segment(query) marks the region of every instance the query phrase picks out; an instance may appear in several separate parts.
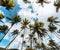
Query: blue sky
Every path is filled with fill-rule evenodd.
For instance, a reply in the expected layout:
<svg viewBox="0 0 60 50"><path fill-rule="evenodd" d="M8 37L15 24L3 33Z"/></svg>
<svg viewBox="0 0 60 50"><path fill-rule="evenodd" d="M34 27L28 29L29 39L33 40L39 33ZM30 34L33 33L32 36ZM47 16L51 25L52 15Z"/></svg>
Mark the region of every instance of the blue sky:
<svg viewBox="0 0 60 50"><path fill-rule="evenodd" d="M38 18L39 21L41 21L45 22L45 27L47 28L48 23L47 22L47 18L50 16L54 16L59 18L60 21L59 15L60 17L60 9L58 13L56 13L56 8L53 4L53 2L56 0L47 0L52 2L49 4L45 4L44 2L44 6L43 8L40 4L36 4L35 1L36 0L29 0L31 1L30 5L29 3L25 4L22 0L15 0L15 1L17 4L16 5L13 9L9 11L5 9L5 7L0 6L0 12L2 12L5 16L6 18L6 16L13 17L13 15L17 14L21 16L22 19L27 18L31 21L32 24L33 22L33 18ZM11 32L15 29L21 29L19 28L20 26L19 25L21 24L17 24L13 26L13 27L6 36L0 44L1 47L5 47L9 42L10 40L9 39L14 38L12 37L10 32ZM15 47L15 49L18 45L20 41L19 39L22 39L18 37L20 36L18 36L14 41L9 48L14 48ZM7 23L10 22L4 18L3 20L7 26L8 25L10 28L11 24ZM55 39L56 41L57 43L59 39L57 39L54 35L54 38L52 34L51 37ZM0 34L0 39L2 36L2 34ZM48 36L47 39L49 39ZM2 24L1 23L1 25L2 25ZM47 25L46 26L46 24L47 24ZM18 26L18 27L17 28L17 26ZM12 38L10 38L10 37L11 37ZM16 45L17 46L15 46L15 45Z"/></svg>

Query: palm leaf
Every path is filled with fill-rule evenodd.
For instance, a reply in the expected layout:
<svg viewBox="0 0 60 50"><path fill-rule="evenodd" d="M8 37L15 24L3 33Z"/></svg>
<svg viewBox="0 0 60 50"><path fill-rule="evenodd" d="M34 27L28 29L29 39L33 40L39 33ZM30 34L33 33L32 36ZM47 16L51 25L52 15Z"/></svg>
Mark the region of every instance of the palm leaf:
<svg viewBox="0 0 60 50"><path fill-rule="evenodd" d="M14 20L10 17L5 17L9 20Z"/></svg>

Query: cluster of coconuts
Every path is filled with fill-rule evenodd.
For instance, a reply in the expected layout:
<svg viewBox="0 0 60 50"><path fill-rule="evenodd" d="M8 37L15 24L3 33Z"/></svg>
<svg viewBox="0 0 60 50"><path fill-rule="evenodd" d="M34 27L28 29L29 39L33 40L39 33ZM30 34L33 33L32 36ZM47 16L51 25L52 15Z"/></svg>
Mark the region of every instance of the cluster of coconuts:
<svg viewBox="0 0 60 50"><path fill-rule="evenodd" d="M0 5L6 7L6 9L8 9L15 6L15 4L14 0L0 0Z"/></svg>

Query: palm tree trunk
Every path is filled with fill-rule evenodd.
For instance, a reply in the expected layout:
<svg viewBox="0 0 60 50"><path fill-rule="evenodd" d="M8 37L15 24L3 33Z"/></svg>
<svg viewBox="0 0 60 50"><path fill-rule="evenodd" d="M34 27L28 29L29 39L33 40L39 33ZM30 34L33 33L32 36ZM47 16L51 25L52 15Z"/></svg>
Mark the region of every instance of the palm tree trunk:
<svg viewBox="0 0 60 50"><path fill-rule="evenodd" d="M1 42L10 30L13 26L14 24L7 30L9 31L5 32L3 37L0 41Z"/></svg>
<svg viewBox="0 0 60 50"><path fill-rule="evenodd" d="M59 50L58 46L55 44L55 47ZM52 40L52 38L47 34L50 39Z"/></svg>
<svg viewBox="0 0 60 50"><path fill-rule="evenodd" d="M59 40L60 38L57 36L60 36L59 34L58 34L54 31L55 32L54 36L56 33L56 36Z"/></svg>
<svg viewBox="0 0 60 50"><path fill-rule="evenodd" d="M30 40L31 40L30 42L31 44L30 43L31 49L32 50L32 49L32 36Z"/></svg>
<svg viewBox="0 0 60 50"><path fill-rule="evenodd" d="M17 36L21 34L17 34L11 41L6 47L7 49L9 47L12 42L17 38L15 37L19 37ZM22 31L21 29L20 33Z"/></svg>
<svg viewBox="0 0 60 50"><path fill-rule="evenodd" d="M21 46L21 50L23 50L23 44L24 38L23 38Z"/></svg>
<svg viewBox="0 0 60 50"><path fill-rule="evenodd" d="M1 21L4 25L5 23L1 20L0 18L0 23Z"/></svg>
<svg viewBox="0 0 60 50"><path fill-rule="evenodd" d="M57 26L60 26L59 24L55 23Z"/></svg>
<svg viewBox="0 0 60 50"><path fill-rule="evenodd" d="M12 39L10 43L6 46L6 50L10 45L16 38L18 34L13 38L15 39Z"/></svg>
<svg viewBox="0 0 60 50"><path fill-rule="evenodd" d="M56 10L57 13L59 9L59 8L57 5Z"/></svg>
<svg viewBox="0 0 60 50"><path fill-rule="evenodd" d="M24 37L26 36L24 36L23 36L21 48L21 50L23 50L23 45ZM24 30L24 35L25 35L25 28Z"/></svg>

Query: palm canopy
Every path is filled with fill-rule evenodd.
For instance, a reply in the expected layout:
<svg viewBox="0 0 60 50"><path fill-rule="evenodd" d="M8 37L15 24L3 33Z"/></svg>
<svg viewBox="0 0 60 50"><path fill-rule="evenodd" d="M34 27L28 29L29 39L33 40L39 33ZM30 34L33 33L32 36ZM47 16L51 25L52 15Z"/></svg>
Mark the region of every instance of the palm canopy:
<svg viewBox="0 0 60 50"><path fill-rule="evenodd" d="M52 17L48 17L47 21L52 23L56 21L57 17L51 16Z"/></svg>
<svg viewBox="0 0 60 50"><path fill-rule="evenodd" d="M21 23L21 29L29 28L26 26L31 22L29 20L25 18Z"/></svg>
<svg viewBox="0 0 60 50"><path fill-rule="evenodd" d="M51 32L53 32L58 29L57 28L55 25L51 24L48 25L48 30Z"/></svg>
<svg viewBox="0 0 60 50"><path fill-rule="evenodd" d="M7 11L8 10L12 9L13 6L14 8L15 4L14 0L0 0L0 5L6 7Z"/></svg>
<svg viewBox="0 0 60 50"><path fill-rule="evenodd" d="M17 23L21 21L21 19L19 15L15 15L13 18L7 17L8 20L12 21L12 23Z"/></svg>
<svg viewBox="0 0 60 50"><path fill-rule="evenodd" d="M42 3L42 2L46 3L50 3L50 1L46 0L36 0L36 3Z"/></svg>
<svg viewBox="0 0 60 50"><path fill-rule="evenodd" d="M19 29L18 31L17 29L13 31L12 34L15 35L19 33Z"/></svg>
<svg viewBox="0 0 60 50"><path fill-rule="evenodd" d="M2 25L4 26L0 26L0 32L6 32L4 31L8 30L8 26L6 25Z"/></svg>
<svg viewBox="0 0 60 50"><path fill-rule="evenodd" d="M44 24L43 22L35 22L35 23L30 25L31 32L32 30L34 34L35 33L37 32L38 36L42 37L44 34L45 36L46 30L47 29L43 28Z"/></svg>
<svg viewBox="0 0 60 50"><path fill-rule="evenodd" d="M48 46L52 46L51 47L55 46L55 48L59 49L58 45L53 41L55 40L49 40L49 42Z"/></svg>
<svg viewBox="0 0 60 50"><path fill-rule="evenodd" d="M49 44L47 45L51 46L55 46L54 40L49 40Z"/></svg>
<svg viewBox="0 0 60 50"><path fill-rule="evenodd" d="M54 25L60 26L58 23L60 23L60 20L59 22L58 17L50 16L52 17L48 17L47 21L51 24L56 24Z"/></svg>
<svg viewBox="0 0 60 50"><path fill-rule="evenodd" d="M47 0L36 0L36 3L41 3L42 7L43 5L43 3L45 3L49 4L51 2Z"/></svg>

